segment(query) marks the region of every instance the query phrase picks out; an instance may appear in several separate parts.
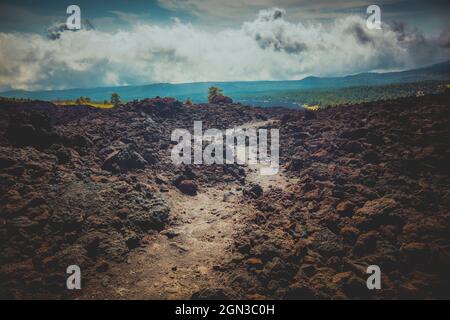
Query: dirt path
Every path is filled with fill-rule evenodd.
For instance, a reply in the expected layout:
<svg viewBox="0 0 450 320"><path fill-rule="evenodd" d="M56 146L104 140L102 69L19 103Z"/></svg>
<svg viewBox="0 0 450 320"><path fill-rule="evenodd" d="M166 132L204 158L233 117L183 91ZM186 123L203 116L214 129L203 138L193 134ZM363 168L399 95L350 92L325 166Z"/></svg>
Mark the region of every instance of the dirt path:
<svg viewBox="0 0 450 320"><path fill-rule="evenodd" d="M255 210L251 205L241 200L241 185L237 184L218 185L211 188L201 188L196 196L187 196L176 190L170 190L167 196L171 206L171 217L169 225L165 230L156 235L148 236L146 240L149 245L134 252L129 256L127 264L121 264L113 265L110 270L98 279L98 283L94 283L82 298L112 299L190 299L193 293L203 288L224 286L223 274L218 268L227 256L231 254L230 250L235 232L241 229L243 217ZM281 170L277 175L269 176L260 175L260 165L247 166L247 181L251 183L258 183L265 191L272 186L282 187L288 183L288 179ZM254 122L241 127L246 128L263 126L268 122Z"/></svg>

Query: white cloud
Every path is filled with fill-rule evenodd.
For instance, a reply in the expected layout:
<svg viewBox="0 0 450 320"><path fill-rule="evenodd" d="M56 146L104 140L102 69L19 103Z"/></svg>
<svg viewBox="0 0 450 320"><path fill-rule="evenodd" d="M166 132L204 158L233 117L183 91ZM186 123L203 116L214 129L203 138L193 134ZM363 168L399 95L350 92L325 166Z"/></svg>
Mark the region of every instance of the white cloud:
<svg viewBox="0 0 450 320"><path fill-rule="evenodd" d="M256 19L236 29L225 29L215 32L183 23L175 19L169 27L140 23L129 30L111 33L94 30L84 30L77 32L64 32L59 40L53 41L38 35L0 33L0 88L35 89L48 89L165 82L226 81L239 80L298 79L310 75L339 75L381 69L394 69L432 63L440 58L443 49L429 43L415 32L399 31L384 25L382 30L367 30L363 17L350 16L326 25L306 25L286 21L284 11L279 9L262 10Z"/></svg>

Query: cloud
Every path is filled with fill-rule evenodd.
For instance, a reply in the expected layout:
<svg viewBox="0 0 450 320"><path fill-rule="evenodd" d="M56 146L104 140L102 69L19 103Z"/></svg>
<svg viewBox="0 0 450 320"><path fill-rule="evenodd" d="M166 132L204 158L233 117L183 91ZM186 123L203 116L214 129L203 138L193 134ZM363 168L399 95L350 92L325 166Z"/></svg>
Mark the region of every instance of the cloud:
<svg viewBox="0 0 450 320"><path fill-rule="evenodd" d="M284 20L287 12L284 9L276 8L265 10L261 10L256 20L250 23L246 23L242 26L245 33L251 35L261 48L264 49L272 48L276 51L283 51L289 53L299 53L307 49L307 45L303 42L301 38L297 37L297 33L295 29L291 28L292 25Z"/></svg>
<svg viewBox="0 0 450 320"><path fill-rule="evenodd" d="M157 82L170 82L174 83L204 81L261 80L299 79L309 75L331 76L376 70L409 68L439 61L448 56L448 50L439 46L437 42L431 42L415 30L404 27L383 25L383 30L367 30L363 17L353 16L335 20L331 25L293 23L286 20L286 10L274 8L260 11L257 17L235 29L226 28L219 31L213 31L174 19L171 25L162 26L140 22L131 28L111 33L98 30L82 30L78 32L63 32L57 40L53 41L43 36L34 34L0 33L0 88L4 90L12 88L34 90L152 83Z"/></svg>

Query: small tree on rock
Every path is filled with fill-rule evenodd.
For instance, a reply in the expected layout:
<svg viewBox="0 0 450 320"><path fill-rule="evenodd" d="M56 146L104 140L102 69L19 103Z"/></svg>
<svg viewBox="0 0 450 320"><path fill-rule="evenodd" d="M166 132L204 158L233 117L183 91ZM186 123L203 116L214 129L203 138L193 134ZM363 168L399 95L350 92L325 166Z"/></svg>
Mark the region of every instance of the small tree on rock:
<svg viewBox="0 0 450 320"><path fill-rule="evenodd" d="M218 96L222 96L223 94L223 90L218 87L214 86L210 87L209 86L208 93L208 102L212 103L215 97Z"/></svg>

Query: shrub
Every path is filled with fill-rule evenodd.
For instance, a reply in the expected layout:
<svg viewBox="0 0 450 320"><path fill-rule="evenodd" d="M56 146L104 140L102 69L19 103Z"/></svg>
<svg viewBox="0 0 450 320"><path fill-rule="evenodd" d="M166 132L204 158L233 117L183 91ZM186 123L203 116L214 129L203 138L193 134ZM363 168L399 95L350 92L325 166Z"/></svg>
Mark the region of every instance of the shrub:
<svg viewBox="0 0 450 320"><path fill-rule="evenodd" d="M115 105L113 106L118 106L121 102L121 101L120 97L118 93L115 92L111 94L111 104Z"/></svg>

